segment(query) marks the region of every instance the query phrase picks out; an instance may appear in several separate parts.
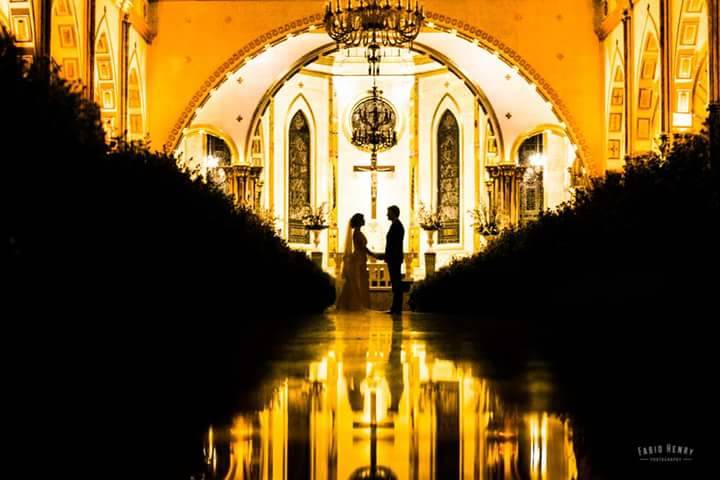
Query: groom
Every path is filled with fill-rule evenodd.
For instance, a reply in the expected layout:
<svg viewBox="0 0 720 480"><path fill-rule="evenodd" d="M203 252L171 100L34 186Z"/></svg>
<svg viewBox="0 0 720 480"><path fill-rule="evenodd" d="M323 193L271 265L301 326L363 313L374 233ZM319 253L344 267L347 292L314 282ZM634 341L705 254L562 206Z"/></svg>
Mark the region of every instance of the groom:
<svg viewBox="0 0 720 480"><path fill-rule="evenodd" d="M392 205L387 210L387 217L392 223L386 238L386 246L385 253L377 256L377 258L385 261L388 266L392 289L393 296L392 307L387 313L394 314L399 314L402 312L403 300L403 289L401 269L403 261L403 250L404 228L399 219L400 211L399 207Z"/></svg>

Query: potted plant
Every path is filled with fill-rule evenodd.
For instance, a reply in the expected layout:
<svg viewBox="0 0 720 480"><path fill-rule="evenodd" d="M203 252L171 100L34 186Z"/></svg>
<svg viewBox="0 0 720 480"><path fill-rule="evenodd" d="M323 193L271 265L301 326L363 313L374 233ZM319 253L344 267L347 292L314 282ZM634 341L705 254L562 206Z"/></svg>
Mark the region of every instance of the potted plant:
<svg viewBox="0 0 720 480"><path fill-rule="evenodd" d="M500 221L500 216L498 210L494 205L489 207L482 203L474 209L469 211L473 221L472 225L479 234L485 237L492 237L496 236L501 232Z"/></svg>
<svg viewBox="0 0 720 480"><path fill-rule="evenodd" d="M306 207L306 212L302 218L304 228L314 233L314 244L316 249L319 248L319 244L320 240L319 236L321 231L328 228L327 219L327 213L325 210L326 203L322 203L317 209L312 209L310 206Z"/></svg>
<svg viewBox="0 0 720 480"><path fill-rule="evenodd" d="M439 212L429 212L422 203L418 212L418 222L420 226L427 234L428 246L432 250L435 232L442 228L442 219ZM428 251L424 253L425 259L425 264L426 276L430 275L435 272L436 258L436 252Z"/></svg>
<svg viewBox="0 0 720 480"><path fill-rule="evenodd" d="M427 232L428 238L428 244L431 249L434 242L434 233L442 227L442 221L439 212L429 212L422 203L418 212L418 223L423 230Z"/></svg>

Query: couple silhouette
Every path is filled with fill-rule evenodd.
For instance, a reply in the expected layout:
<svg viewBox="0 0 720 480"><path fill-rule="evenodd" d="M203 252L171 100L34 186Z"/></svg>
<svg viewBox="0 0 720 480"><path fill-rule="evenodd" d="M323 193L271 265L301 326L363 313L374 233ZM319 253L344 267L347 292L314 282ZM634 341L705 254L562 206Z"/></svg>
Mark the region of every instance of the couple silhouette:
<svg viewBox="0 0 720 480"><path fill-rule="evenodd" d="M398 314L402 313L403 299L403 288L401 270L403 259L404 228L399 219L400 211L399 207L392 205L387 210L387 218L392 222L386 238L386 247L384 253L374 253L367 248L367 239L362 232L362 228L365 224L364 215L357 213L351 217L347 231L343 260L342 273L343 283L336 305L338 311L356 311L369 309L369 281L367 267L367 256L385 261L388 266L392 288L393 297L392 306L387 313Z"/></svg>

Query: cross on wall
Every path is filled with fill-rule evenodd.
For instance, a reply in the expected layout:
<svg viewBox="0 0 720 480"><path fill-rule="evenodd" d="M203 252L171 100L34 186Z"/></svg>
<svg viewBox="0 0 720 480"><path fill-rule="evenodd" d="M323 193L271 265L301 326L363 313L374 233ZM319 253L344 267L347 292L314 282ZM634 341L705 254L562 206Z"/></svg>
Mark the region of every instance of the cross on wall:
<svg viewBox="0 0 720 480"><path fill-rule="evenodd" d="M370 165L361 165L352 167L354 172L370 172L371 176L371 219L377 219L377 172L385 173L394 172L396 167L387 165L377 165L377 155L374 151L371 156L371 161Z"/></svg>

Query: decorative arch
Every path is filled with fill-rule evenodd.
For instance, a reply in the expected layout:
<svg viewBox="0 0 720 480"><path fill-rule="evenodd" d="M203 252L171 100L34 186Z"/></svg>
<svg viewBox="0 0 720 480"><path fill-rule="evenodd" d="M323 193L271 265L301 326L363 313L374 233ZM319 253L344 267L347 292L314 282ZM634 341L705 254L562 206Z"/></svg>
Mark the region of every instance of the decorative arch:
<svg viewBox="0 0 720 480"><path fill-rule="evenodd" d="M288 243L309 244L309 232L303 227L303 216L312 205L314 192L313 177L313 167L315 163L314 149L316 144L314 134L315 130L311 126L312 118L311 111L305 98L300 95L291 103L287 116L285 132L286 144L285 148L286 156L286 172L284 176L286 183L286 217L288 237Z"/></svg>
<svg viewBox="0 0 720 480"><path fill-rule="evenodd" d="M495 154L500 158L504 158L504 140L496 112L488 98L482 90L469 80L457 66L447 57L431 48L415 43L412 48L413 51L428 55L444 65L459 78L463 80L466 86L477 98L484 113L488 116L488 120L494 133L493 138L495 145ZM275 81L267 91L253 112L251 124L256 126L262 121L262 117L272 99L285 84L305 66L323 56L338 51L334 44L328 44L309 53L297 60L284 76ZM248 155L250 146L256 127L248 130L245 144ZM365 97L360 95L358 101ZM350 132L345 134L351 136ZM346 120L343 125L347 125Z"/></svg>
<svg viewBox="0 0 720 480"><path fill-rule="evenodd" d="M653 147L653 141L660 133L659 111L660 81L659 69L660 59L659 36L656 22L648 9L643 30L642 45L636 81L637 89L634 96L636 116L635 140L635 147L638 152L651 151Z"/></svg>
<svg viewBox="0 0 720 480"><path fill-rule="evenodd" d="M6 19L8 28L14 38L16 45L22 48L24 52L23 58L26 62L31 63L36 53L37 43L36 20L36 9L33 0L17 0L8 3L8 18Z"/></svg>
<svg viewBox="0 0 720 480"><path fill-rule="evenodd" d="M464 161L463 142L465 130L462 120L461 111L458 101L449 93L445 93L436 106L431 123L431 168L432 202L444 218L443 228L438 232L438 244L457 244L461 242L462 204L462 188L460 174L463 170Z"/></svg>
<svg viewBox="0 0 720 480"><path fill-rule="evenodd" d="M51 55L55 61L61 68L61 73L65 79L72 81L84 78L84 58L81 32L78 20L77 9L74 0L54 0L52 8L52 15Z"/></svg>
<svg viewBox="0 0 720 480"><path fill-rule="evenodd" d="M515 163L519 165L518 154L520 147L525 140L539 134L549 131L563 137L570 138L566 129L559 125L551 124L541 124L525 132L516 139L511 150L511 158Z"/></svg>
<svg viewBox="0 0 720 480"><path fill-rule="evenodd" d="M627 147L624 145L625 139L625 84L624 80L625 74L625 68L622 54L617 47L612 64L610 87L608 90L606 103L607 121L606 127L607 137L606 153L608 161L619 161L624 158Z"/></svg>
<svg viewBox="0 0 720 480"><path fill-rule="evenodd" d="M231 154L231 164L235 164L239 162L238 150L232 137L223 130L213 125L205 124L197 124L183 131L183 138L191 136L194 134L210 134L223 140L227 145Z"/></svg>
<svg viewBox="0 0 720 480"><path fill-rule="evenodd" d="M707 120L707 109L709 102L709 80L708 59L706 55L704 60L698 69L695 78L692 95L692 101L693 127L698 128Z"/></svg>
<svg viewBox="0 0 720 480"><path fill-rule="evenodd" d="M116 134L116 130L119 124L118 111L117 79L116 74L117 70L110 37L107 18L104 14L99 22L95 42L95 76L94 80L95 84L95 101L100 105L101 115L105 132L111 136Z"/></svg>
<svg viewBox="0 0 720 480"><path fill-rule="evenodd" d="M461 20L432 12L426 12L427 25L437 31L451 32L461 38L489 51L497 54L498 58L510 65L517 66L519 74L532 81L536 86L539 94L554 105L554 109L561 121L567 125L568 134L573 144L577 145L579 155L584 163L591 164L587 141L578 127L575 119L559 95L537 70L515 51L493 36ZM191 98L175 124L165 144L166 148L171 150L177 142L181 131L188 123L193 113L205 100L209 93L225 80L227 74L236 70L246 61L262 53L267 46L274 46L286 40L290 36L323 28L323 14L317 13L283 25L257 37L239 49L216 69L205 81Z"/></svg>
<svg viewBox="0 0 720 480"><path fill-rule="evenodd" d="M535 127L518 138L513 147L513 158L519 166L526 167L520 188L520 222L524 223L537 219L542 210L554 208L570 199L568 192L577 181L576 172L577 153L574 149L564 127L558 125L546 124ZM542 163L538 164L530 164L527 157L523 163L520 153L524 144L535 137L536 144L541 146L541 152L544 156ZM552 134L563 139L563 146L560 151L554 150L552 136L547 134Z"/></svg>
<svg viewBox="0 0 720 480"><path fill-rule="evenodd" d="M138 57L137 48L135 47L130 57L128 79L128 102L127 117L128 133L130 138L139 139L144 136L145 128L145 99L144 84L141 77L142 73Z"/></svg>
<svg viewBox="0 0 720 480"><path fill-rule="evenodd" d="M707 94L705 94L705 104L701 105L703 97L701 76L704 68L707 68L708 49L707 42L707 5L705 0L683 0L677 24L674 29L676 33L675 38L674 54L675 64L673 68L673 97L670 102L672 113L672 126L674 130L687 131L699 131L702 127L707 106ZM705 84L707 88L707 78Z"/></svg>

